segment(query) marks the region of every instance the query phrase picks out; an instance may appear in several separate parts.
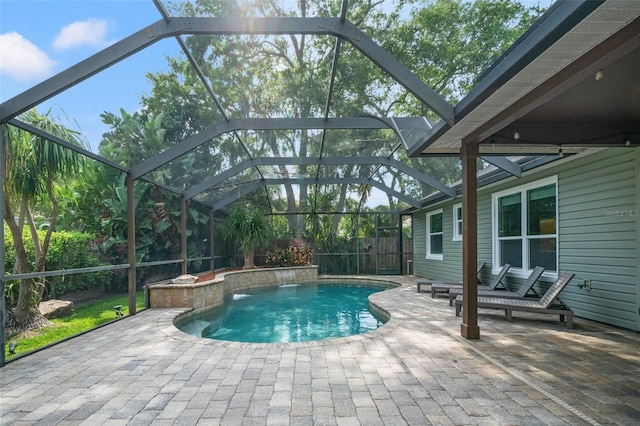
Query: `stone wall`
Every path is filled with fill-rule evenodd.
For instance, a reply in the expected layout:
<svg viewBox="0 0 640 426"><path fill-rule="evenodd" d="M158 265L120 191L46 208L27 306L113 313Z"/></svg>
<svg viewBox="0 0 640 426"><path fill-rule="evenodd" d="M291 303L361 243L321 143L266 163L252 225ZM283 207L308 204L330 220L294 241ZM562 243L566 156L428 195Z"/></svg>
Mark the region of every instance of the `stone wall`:
<svg viewBox="0 0 640 426"><path fill-rule="evenodd" d="M223 302L225 294L232 293L243 290L274 285L288 284L317 281L318 273L318 266L302 266L300 267L255 269L249 270L233 271L219 274L213 279L209 281L186 284L174 284L169 281L148 285L148 302L150 308L191 308L198 310L220 306Z"/></svg>

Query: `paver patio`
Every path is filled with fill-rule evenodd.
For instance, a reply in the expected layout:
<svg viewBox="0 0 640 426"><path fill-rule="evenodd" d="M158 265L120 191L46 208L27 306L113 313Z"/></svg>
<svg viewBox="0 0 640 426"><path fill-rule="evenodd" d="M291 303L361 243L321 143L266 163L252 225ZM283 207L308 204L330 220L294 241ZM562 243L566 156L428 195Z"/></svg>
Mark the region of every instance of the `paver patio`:
<svg viewBox="0 0 640 426"><path fill-rule="evenodd" d="M378 330L358 336L301 344L247 344L203 339L183 334L171 325L178 310L148 310L13 362L0 369L0 424L165 425L265 425L314 424L318 425L539 424L609 424L628 425L640 423L640 334L576 318L573 330L568 330L552 316L517 313L509 324L498 311L480 310L481 340L469 341L460 337L460 323L446 297L432 299L429 293L416 294L415 277L385 277L403 286L373 295L372 300L391 314L391 320Z"/></svg>

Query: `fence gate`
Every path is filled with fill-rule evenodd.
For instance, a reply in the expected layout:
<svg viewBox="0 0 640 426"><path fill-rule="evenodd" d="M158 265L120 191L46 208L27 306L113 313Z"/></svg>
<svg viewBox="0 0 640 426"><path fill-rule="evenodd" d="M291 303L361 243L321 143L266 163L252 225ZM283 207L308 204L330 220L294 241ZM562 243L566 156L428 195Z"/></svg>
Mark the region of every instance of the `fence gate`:
<svg viewBox="0 0 640 426"><path fill-rule="evenodd" d="M376 273L379 275L398 275L402 274L402 233L401 228L402 224L399 219L396 226L379 226L378 221L379 216L376 214L376 238L375 251Z"/></svg>

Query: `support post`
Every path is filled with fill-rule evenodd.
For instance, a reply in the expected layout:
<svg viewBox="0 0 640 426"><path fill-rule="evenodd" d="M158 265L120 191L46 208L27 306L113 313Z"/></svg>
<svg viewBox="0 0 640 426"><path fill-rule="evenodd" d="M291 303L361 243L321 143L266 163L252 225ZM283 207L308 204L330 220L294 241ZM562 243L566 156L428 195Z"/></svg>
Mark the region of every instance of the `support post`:
<svg viewBox="0 0 640 426"><path fill-rule="evenodd" d="M133 175L129 171L126 178L127 196L127 248L129 268L128 275L129 315L136 315L136 252L135 248L136 244L135 231L136 224L135 219L135 195Z"/></svg>
<svg viewBox="0 0 640 426"><path fill-rule="evenodd" d="M4 220L3 221L3 225L0 229L0 283L1 287L0 302L0 339L1 343L0 358L0 367L2 367L6 364L5 353L5 344L6 346L5 335L6 309L5 296L5 264L4 229ZM5 166L5 149L3 136L4 132L3 125L0 125L0 175L2 183L2 188L0 188L0 211L4 219L4 194Z"/></svg>
<svg viewBox="0 0 640 426"><path fill-rule="evenodd" d="M470 339L480 339L480 330L478 325L477 300L478 293L477 280L477 162L479 154L479 145L477 141L467 142L463 141L461 148L462 176L462 192L463 256L463 318L461 326L461 336Z"/></svg>
<svg viewBox="0 0 640 426"><path fill-rule="evenodd" d="M188 273L187 250L187 222L186 203L186 199L183 195L181 198L181 221L180 219L181 227L181 250L182 266L181 273L184 275Z"/></svg>
<svg viewBox="0 0 640 426"><path fill-rule="evenodd" d="M210 270L213 271L215 270L215 240L214 215L214 211L210 209L209 218L210 227L209 230L209 236L210 258L211 256L210 263Z"/></svg>
<svg viewBox="0 0 640 426"><path fill-rule="evenodd" d="M636 212L636 233L640 233L640 218L637 214L640 209L640 173L637 172L640 171L640 149L635 148L636 176ZM636 303L635 308L638 313L636 317L636 331L640 331L640 291L636 291ZM640 266L640 240L638 239L636 234L636 254L637 259L636 264ZM637 289L640 290L640 274L636 273L636 281Z"/></svg>
<svg viewBox="0 0 640 426"><path fill-rule="evenodd" d="M379 213L375 213L375 247L374 251L375 261L376 275L380 274L379 273L379 228L378 230L379 222Z"/></svg>
<svg viewBox="0 0 640 426"><path fill-rule="evenodd" d="M403 272L403 266L404 262L403 255L403 247L402 224L402 216L399 212L397 215L398 219L398 228L397 230L398 236L397 238L398 242L397 246L398 250L398 267L400 275L404 275Z"/></svg>
<svg viewBox="0 0 640 426"><path fill-rule="evenodd" d="M359 240L360 242L359 233L359 219L360 213L356 214L355 222L355 226L356 248L356 274L359 275L360 273L360 261Z"/></svg>
<svg viewBox="0 0 640 426"><path fill-rule="evenodd" d="M314 263L317 264L319 263L318 248L317 241L318 225L317 227L318 218L316 213L311 213L311 215L313 226L313 237L312 246L315 259L314 258ZM320 269L319 272L320 274Z"/></svg>

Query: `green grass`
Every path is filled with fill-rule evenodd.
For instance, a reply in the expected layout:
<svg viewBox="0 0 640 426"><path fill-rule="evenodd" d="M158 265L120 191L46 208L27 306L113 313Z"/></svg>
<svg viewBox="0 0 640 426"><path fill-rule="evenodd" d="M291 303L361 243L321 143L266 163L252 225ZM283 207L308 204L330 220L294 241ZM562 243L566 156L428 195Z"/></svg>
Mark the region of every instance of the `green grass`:
<svg viewBox="0 0 640 426"><path fill-rule="evenodd" d="M9 360L12 357L40 348L114 320L118 318L117 317L113 306L122 305L122 312L127 316L129 312L128 305L128 295L124 295L116 297L102 300L95 303L78 308L76 308L74 314L66 318L52 319L53 326L30 331L25 334L10 337L7 341L5 347L5 359ZM139 291L136 295L136 311L144 309L144 293ZM9 355L8 350L10 341L18 340L18 344L15 351L15 355Z"/></svg>

